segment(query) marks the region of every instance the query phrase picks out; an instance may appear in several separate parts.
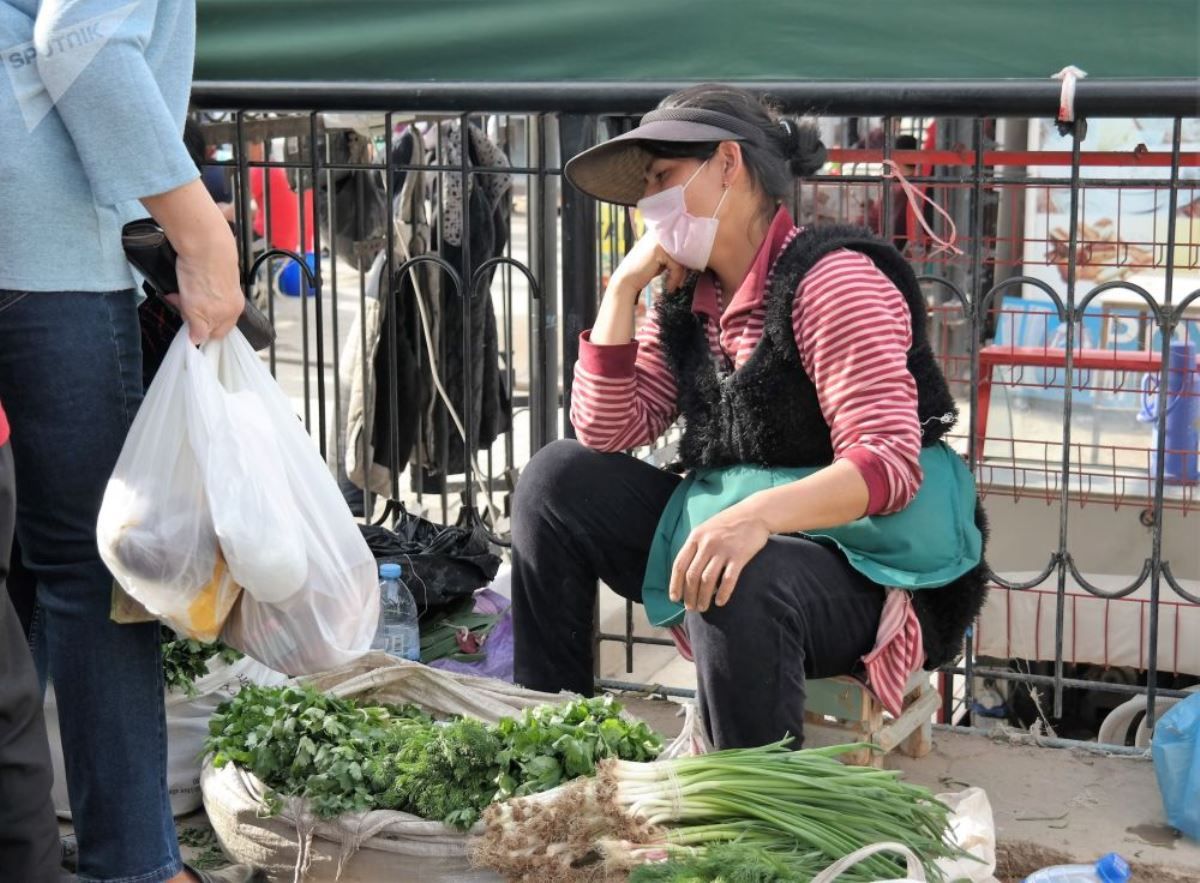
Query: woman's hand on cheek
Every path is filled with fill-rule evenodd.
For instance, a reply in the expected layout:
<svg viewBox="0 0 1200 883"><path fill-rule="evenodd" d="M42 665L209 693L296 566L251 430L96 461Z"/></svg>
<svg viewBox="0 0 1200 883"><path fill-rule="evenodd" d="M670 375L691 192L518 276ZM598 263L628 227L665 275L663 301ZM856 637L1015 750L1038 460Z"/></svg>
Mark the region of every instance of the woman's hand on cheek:
<svg viewBox="0 0 1200 883"><path fill-rule="evenodd" d="M661 247L653 235L647 234L637 241L631 250L622 260L613 275L611 283L628 296L636 297L654 278L666 272L665 290L673 291L682 285L687 273L686 269L667 254Z"/></svg>
<svg viewBox="0 0 1200 883"><path fill-rule="evenodd" d="M740 504L718 514L693 530L675 560L671 573L669 596L674 601L683 603L687 611L706 612L715 599L716 606L723 606L729 601L743 568L767 543L770 533L766 523L749 509Z"/></svg>

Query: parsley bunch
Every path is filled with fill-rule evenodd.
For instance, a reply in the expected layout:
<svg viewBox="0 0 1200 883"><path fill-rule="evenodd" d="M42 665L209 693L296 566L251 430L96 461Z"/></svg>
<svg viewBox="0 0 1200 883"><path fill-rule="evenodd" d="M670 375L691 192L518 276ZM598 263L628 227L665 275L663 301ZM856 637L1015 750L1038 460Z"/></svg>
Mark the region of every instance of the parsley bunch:
<svg viewBox="0 0 1200 883"><path fill-rule="evenodd" d="M204 748L214 754L214 765L220 768L231 761L253 772L269 789L268 806L274 813L280 809L279 794L309 799L313 813L323 818L378 808L377 794L366 772L396 751L408 728L428 725L430 719L415 708L379 705L361 706L350 700L333 698L307 687L289 686L268 688L252 685L243 688L233 699L219 706L209 723L210 736Z"/></svg>
<svg viewBox="0 0 1200 883"><path fill-rule="evenodd" d="M242 658L242 654L218 642L207 644L191 639L179 637L170 629L162 627L162 655L165 684L168 690L182 692L190 698L197 695L195 682L209 673L209 666L213 659L230 664Z"/></svg>
<svg viewBox="0 0 1200 883"><path fill-rule="evenodd" d="M277 813L281 795L305 797L316 815L323 818L375 809L401 810L463 830L470 828L492 801L549 790L566 779L594 774L599 759L652 760L662 749L662 739L643 723L627 721L620 716L621 707L608 696L527 710L518 718L504 718L494 726L464 717L438 722L414 707L362 704L325 695L303 686L263 687L249 684L211 717L206 750L214 753L214 766L236 763L253 773L269 788L268 807Z"/></svg>

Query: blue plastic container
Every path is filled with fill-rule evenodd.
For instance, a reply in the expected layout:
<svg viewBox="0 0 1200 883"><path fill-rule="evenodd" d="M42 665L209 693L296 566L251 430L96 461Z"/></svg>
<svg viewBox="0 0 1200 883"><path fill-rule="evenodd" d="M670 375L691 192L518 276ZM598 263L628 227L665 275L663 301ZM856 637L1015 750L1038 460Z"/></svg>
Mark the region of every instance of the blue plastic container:
<svg viewBox="0 0 1200 883"><path fill-rule="evenodd" d="M1195 484L1200 482L1200 384L1196 368L1196 349L1191 343L1173 342L1170 347L1165 430L1166 434L1164 480L1174 484ZM1150 468L1151 477L1157 474L1158 424L1158 375L1147 375L1143 382L1142 408L1136 417L1139 421L1153 426Z"/></svg>
<svg viewBox="0 0 1200 883"><path fill-rule="evenodd" d="M300 293L303 273L298 263L292 259L288 259L279 274L278 283L280 291L287 296L298 297ZM305 258L309 269L315 276L316 266L316 258L314 252L307 252ZM315 287L305 284L307 296L315 296Z"/></svg>

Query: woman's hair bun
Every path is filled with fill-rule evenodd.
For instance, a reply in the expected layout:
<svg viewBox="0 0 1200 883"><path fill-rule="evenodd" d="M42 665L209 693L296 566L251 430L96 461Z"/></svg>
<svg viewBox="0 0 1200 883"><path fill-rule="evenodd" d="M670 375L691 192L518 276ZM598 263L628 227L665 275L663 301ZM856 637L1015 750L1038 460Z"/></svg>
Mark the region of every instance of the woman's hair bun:
<svg viewBox="0 0 1200 883"><path fill-rule="evenodd" d="M811 118L799 118L779 117L778 124L784 134L784 155L793 174L799 177L804 177L814 174L827 162L827 150L820 138L818 126Z"/></svg>

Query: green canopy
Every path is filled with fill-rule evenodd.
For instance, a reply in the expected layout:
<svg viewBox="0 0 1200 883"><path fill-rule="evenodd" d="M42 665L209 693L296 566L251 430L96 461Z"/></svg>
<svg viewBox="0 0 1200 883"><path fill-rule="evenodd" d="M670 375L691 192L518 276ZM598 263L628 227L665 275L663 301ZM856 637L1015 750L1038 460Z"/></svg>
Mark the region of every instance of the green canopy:
<svg viewBox="0 0 1200 883"><path fill-rule="evenodd" d="M388 0L198 0L197 80L392 80L477 81L771 79L1043 78L1072 63L1095 77L1200 77L1200 3L1193 0L780 0Z"/></svg>

